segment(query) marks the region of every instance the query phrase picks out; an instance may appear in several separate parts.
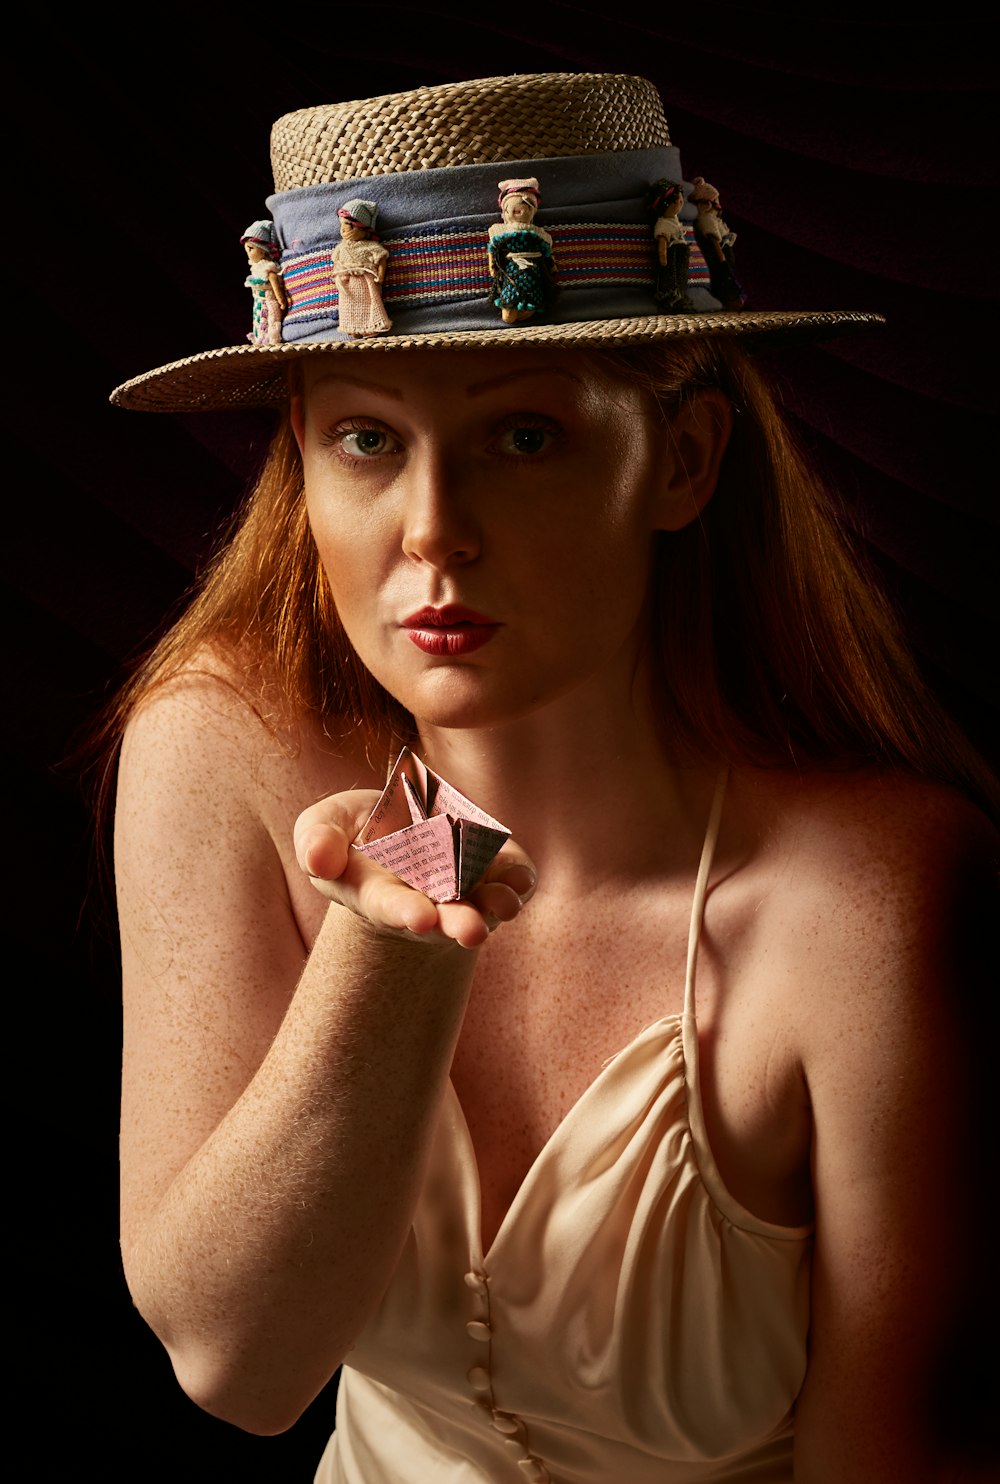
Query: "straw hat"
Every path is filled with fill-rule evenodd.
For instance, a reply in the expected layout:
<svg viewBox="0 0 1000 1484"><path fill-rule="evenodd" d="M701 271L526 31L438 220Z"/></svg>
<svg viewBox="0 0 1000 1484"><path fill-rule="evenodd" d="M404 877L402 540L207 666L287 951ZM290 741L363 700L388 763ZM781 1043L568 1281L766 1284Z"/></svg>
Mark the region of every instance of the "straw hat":
<svg viewBox="0 0 1000 1484"><path fill-rule="evenodd" d="M270 132L274 193L268 199L288 303L278 345L245 344L204 351L135 377L113 390L112 403L141 411L183 411L278 405L286 398L286 366L305 353L361 354L419 348L625 345L678 336L726 335L748 345L820 338L883 322L881 314L846 310L724 311L709 290L709 275L691 229L688 295L698 312L669 315L654 313L655 254L647 202L650 185L662 179L685 180L654 84L640 77L616 74L556 73L479 79L300 110L279 118ZM491 292L488 250L501 181L538 179L542 204L534 220L551 238L558 292L547 309L515 325L503 325ZM394 333L351 339L339 331L332 252L339 240L338 210L361 198L375 203L389 262L382 293ZM697 207L686 202L680 221L694 223Z"/></svg>

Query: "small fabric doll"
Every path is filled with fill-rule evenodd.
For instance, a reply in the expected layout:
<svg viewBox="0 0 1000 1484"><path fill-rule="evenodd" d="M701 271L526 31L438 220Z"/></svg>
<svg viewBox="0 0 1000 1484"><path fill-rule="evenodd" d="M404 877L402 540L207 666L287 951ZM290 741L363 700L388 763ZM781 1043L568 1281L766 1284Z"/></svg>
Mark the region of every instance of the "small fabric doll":
<svg viewBox="0 0 1000 1484"><path fill-rule="evenodd" d="M492 281L491 302L501 310L501 319L507 324L522 322L549 308L555 294L555 277L552 238L545 229L532 225L540 200L538 180L532 177L499 181L498 205L504 220L489 227L488 261Z"/></svg>
<svg viewBox="0 0 1000 1484"><path fill-rule="evenodd" d="M698 175L692 182L694 188L689 199L697 205L698 215L694 230L709 270L711 292L727 310L741 310L746 302L746 295L736 275L734 249L736 234L729 230L723 218L719 191Z"/></svg>
<svg viewBox="0 0 1000 1484"><path fill-rule="evenodd" d="M654 278L654 298L663 313L695 312L696 306L687 293L690 251L680 217L684 199L682 184L661 178L650 186L646 199L646 208L652 220L655 251Z"/></svg>
<svg viewBox="0 0 1000 1484"><path fill-rule="evenodd" d="M332 251L333 270L338 296L339 329L354 339L385 333L392 328L383 303L382 292L390 251L380 242L374 229L378 208L375 202L355 198L338 210L341 240Z"/></svg>
<svg viewBox="0 0 1000 1484"><path fill-rule="evenodd" d="M247 337L252 345L273 345L282 343L281 330L283 315L287 307L287 297L279 263L280 252L273 222L269 220L259 220L252 223L241 236L250 269L244 284L253 292L253 311L252 330Z"/></svg>

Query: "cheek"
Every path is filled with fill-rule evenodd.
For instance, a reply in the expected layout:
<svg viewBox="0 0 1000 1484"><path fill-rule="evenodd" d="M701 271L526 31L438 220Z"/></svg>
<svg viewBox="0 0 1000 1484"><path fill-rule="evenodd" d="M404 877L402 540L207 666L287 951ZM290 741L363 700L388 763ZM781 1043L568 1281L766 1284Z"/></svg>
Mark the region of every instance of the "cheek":
<svg viewBox="0 0 1000 1484"><path fill-rule="evenodd" d="M362 532L353 528L352 523L333 518L328 510L322 508L319 513L310 512L310 525L320 564L325 574L328 592L346 640L363 665L378 678L380 637L377 622L379 579L375 564L370 557Z"/></svg>
<svg viewBox="0 0 1000 1484"><path fill-rule="evenodd" d="M306 507L313 539L338 611L344 618L365 592L371 593L379 581L377 554L380 545L372 515L346 501L338 499L326 482L306 478Z"/></svg>
<svg viewBox="0 0 1000 1484"><path fill-rule="evenodd" d="M604 534L604 545L613 550L615 560L644 559L651 550L653 535L658 526L658 470L656 461L646 447L630 445L619 448L615 458L596 474L602 481L596 488L600 502L600 529Z"/></svg>
<svg viewBox="0 0 1000 1484"><path fill-rule="evenodd" d="M582 571L587 572L596 609L626 627L638 618L644 607L650 583L655 542L655 483L648 461L640 454L626 452L613 468L608 470L598 515L590 529Z"/></svg>
<svg viewBox="0 0 1000 1484"><path fill-rule="evenodd" d="M638 624L645 609L650 580L655 538L646 521L638 514L632 493L610 489L601 505L581 510L571 531L563 527L539 552L531 567L530 585L551 622L553 635L572 629L577 636L614 648Z"/></svg>

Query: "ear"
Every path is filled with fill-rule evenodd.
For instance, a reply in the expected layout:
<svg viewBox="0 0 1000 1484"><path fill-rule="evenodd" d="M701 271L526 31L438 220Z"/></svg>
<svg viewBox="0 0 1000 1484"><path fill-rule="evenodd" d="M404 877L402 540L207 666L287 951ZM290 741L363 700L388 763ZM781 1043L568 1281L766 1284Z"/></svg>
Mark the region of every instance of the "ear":
<svg viewBox="0 0 1000 1484"><path fill-rule="evenodd" d="M290 414L291 426L299 449L300 455L304 455L305 431L305 411L302 396L298 393L294 393L290 400Z"/></svg>
<svg viewBox="0 0 1000 1484"><path fill-rule="evenodd" d="M707 388L696 393L683 404L668 426L665 465L657 491L656 528L676 532L691 523L708 502L715 490L722 459L731 434L733 411L730 401L720 389Z"/></svg>

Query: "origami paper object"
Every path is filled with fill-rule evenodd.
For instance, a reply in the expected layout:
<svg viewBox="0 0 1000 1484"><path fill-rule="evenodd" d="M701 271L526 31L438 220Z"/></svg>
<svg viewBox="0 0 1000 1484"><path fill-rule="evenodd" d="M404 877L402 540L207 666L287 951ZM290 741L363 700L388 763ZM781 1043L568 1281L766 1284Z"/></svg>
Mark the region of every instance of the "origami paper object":
<svg viewBox="0 0 1000 1484"><path fill-rule="evenodd" d="M354 842L353 846L435 901L444 903L465 896L477 884L511 832L449 784L405 747L400 753L378 802Z"/></svg>

